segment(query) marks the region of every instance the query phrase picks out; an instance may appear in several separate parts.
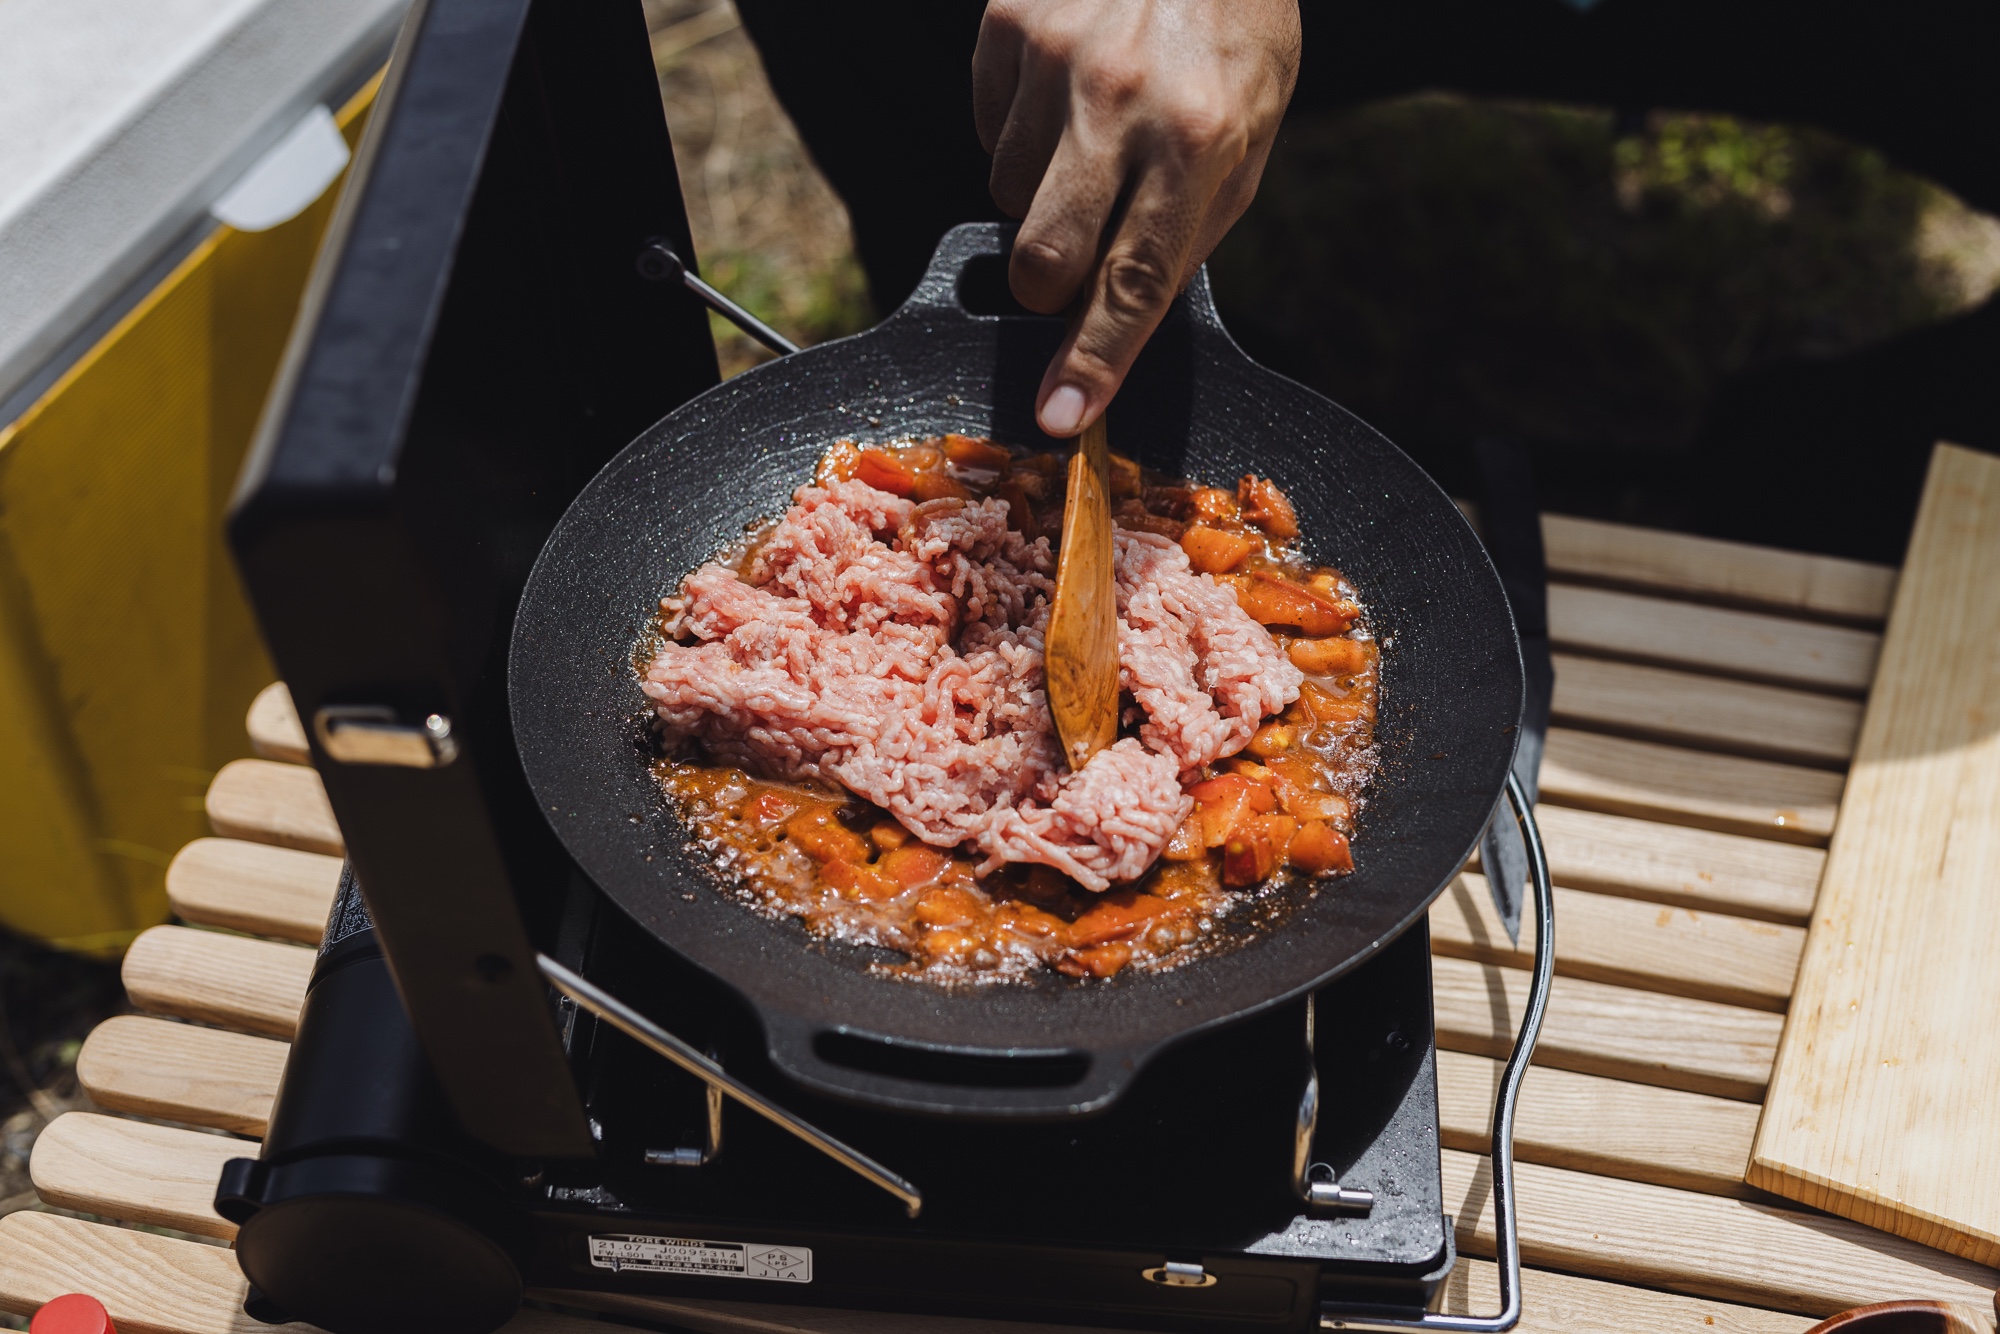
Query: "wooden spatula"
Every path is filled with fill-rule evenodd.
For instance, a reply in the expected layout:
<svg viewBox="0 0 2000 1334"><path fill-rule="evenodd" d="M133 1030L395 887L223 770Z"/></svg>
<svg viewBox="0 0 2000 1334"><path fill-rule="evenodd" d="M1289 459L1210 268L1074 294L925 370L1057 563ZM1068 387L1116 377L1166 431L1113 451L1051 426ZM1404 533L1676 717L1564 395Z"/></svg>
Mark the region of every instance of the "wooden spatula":
<svg viewBox="0 0 2000 1334"><path fill-rule="evenodd" d="M1077 453L1069 465L1056 592L1045 643L1046 692L1060 743L1071 769L1081 769L1090 757L1114 742L1117 724L1118 669L1108 442L1104 415L1082 433Z"/></svg>

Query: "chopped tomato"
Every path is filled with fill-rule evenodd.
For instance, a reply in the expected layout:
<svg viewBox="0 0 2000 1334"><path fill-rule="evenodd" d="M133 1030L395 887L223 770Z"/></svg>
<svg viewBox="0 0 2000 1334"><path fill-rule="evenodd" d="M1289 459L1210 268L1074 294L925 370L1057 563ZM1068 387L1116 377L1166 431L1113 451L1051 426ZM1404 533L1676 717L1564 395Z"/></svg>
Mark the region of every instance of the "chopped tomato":
<svg viewBox="0 0 2000 1334"><path fill-rule="evenodd" d="M1047 938L1066 930L1068 924L1059 917L1031 904L1009 902L999 905L996 915L1001 925L1028 935Z"/></svg>
<svg viewBox="0 0 2000 1334"><path fill-rule="evenodd" d="M946 434L942 441L943 454L952 463L962 467L998 471L1006 470L1013 457L1005 447L992 442L956 434Z"/></svg>
<svg viewBox="0 0 2000 1334"><path fill-rule="evenodd" d="M1070 939L1076 946L1090 946L1130 936L1140 931L1156 918L1172 910L1166 901L1149 894L1127 889L1108 891L1070 923Z"/></svg>
<svg viewBox="0 0 2000 1334"><path fill-rule="evenodd" d="M1288 852L1288 860L1298 870L1314 876L1348 872L1353 869L1351 847L1347 838L1327 824L1316 821L1307 821L1301 825L1293 837Z"/></svg>
<svg viewBox="0 0 2000 1334"><path fill-rule="evenodd" d="M976 949L978 942L971 937L958 931L944 928L932 928L923 938L923 946L931 956L956 961Z"/></svg>
<svg viewBox="0 0 2000 1334"><path fill-rule="evenodd" d="M1254 813L1264 813L1276 809L1275 798L1261 772L1255 775L1232 773L1199 782L1189 788L1189 793L1199 802L1220 798L1241 788Z"/></svg>
<svg viewBox="0 0 2000 1334"><path fill-rule="evenodd" d="M816 470L816 481L823 486L831 482L848 480L853 477L859 460L859 449L852 440L840 440L823 456Z"/></svg>
<svg viewBox="0 0 2000 1334"><path fill-rule="evenodd" d="M885 819L878 821L869 829L869 840L880 850L889 851L902 846L910 840L911 835L898 821Z"/></svg>
<svg viewBox="0 0 2000 1334"><path fill-rule="evenodd" d="M1183 862L1167 862L1159 866L1146 882L1147 892L1172 903L1194 900L1197 904L1209 902L1219 882L1219 867L1214 859L1203 856L1196 860Z"/></svg>
<svg viewBox="0 0 2000 1334"><path fill-rule="evenodd" d="M879 864L879 869L892 880L904 888L911 888L936 879L950 866L948 854L926 844L912 841L884 855Z"/></svg>
<svg viewBox="0 0 2000 1334"><path fill-rule="evenodd" d="M753 799L745 808L746 821L759 828L773 826L785 820L799 808L800 803L777 792L766 790Z"/></svg>
<svg viewBox="0 0 2000 1334"><path fill-rule="evenodd" d="M1149 511L1182 520L1187 520L1193 516L1192 490L1184 485L1153 485L1142 488L1141 496L1142 502Z"/></svg>
<svg viewBox="0 0 2000 1334"><path fill-rule="evenodd" d="M1189 502L1195 518L1200 521L1217 522L1227 522L1236 520L1238 516L1238 507L1236 499L1230 492L1212 487L1196 487L1189 493Z"/></svg>
<svg viewBox="0 0 2000 1334"><path fill-rule="evenodd" d="M994 494L1008 505L1007 520L1008 527L1020 533L1031 541L1040 534L1034 509L1024 486L1015 477L1011 477L997 488Z"/></svg>
<svg viewBox="0 0 2000 1334"><path fill-rule="evenodd" d="M973 923L980 917L983 905L976 895L965 889L946 885L930 889L921 896L915 908L915 915L920 921L933 926L959 926Z"/></svg>
<svg viewBox="0 0 2000 1334"><path fill-rule="evenodd" d="M839 858L854 863L866 863L868 848L861 838L836 820L831 810L825 807L810 807L791 818L786 825L787 834L793 842L815 860L825 862Z"/></svg>
<svg viewBox="0 0 2000 1334"><path fill-rule="evenodd" d="M1334 638L1296 640L1288 647L1288 656L1294 665L1307 674L1326 676L1351 676L1365 670L1368 665L1368 645L1362 641L1338 637Z"/></svg>
<svg viewBox="0 0 2000 1334"><path fill-rule="evenodd" d="M1198 807L1180 825L1161 854L1166 860L1174 862L1185 862L1197 860L1203 856L1206 850L1202 817Z"/></svg>
<svg viewBox="0 0 2000 1334"><path fill-rule="evenodd" d="M1179 543L1187 526L1175 519L1151 513L1140 500L1128 498L1117 503L1113 511L1115 526L1131 530L1152 532Z"/></svg>
<svg viewBox="0 0 2000 1334"><path fill-rule="evenodd" d="M1288 814L1273 813L1257 816L1254 823L1269 838L1278 860L1282 862L1299 825L1298 821Z"/></svg>
<svg viewBox="0 0 2000 1334"><path fill-rule="evenodd" d="M1247 473L1239 482L1237 496L1244 521L1261 529L1272 538L1283 541L1296 537L1299 531L1294 510L1288 498L1274 483Z"/></svg>
<svg viewBox="0 0 2000 1334"><path fill-rule="evenodd" d="M1287 812L1303 820L1323 820L1338 826L1347 822L1351 816L1351 802L1340 794L1295 790L1292 800L1286 804Z"/></svg>
<svg viewBox="0 0 2000 1334"><path fill-rule="evenodd" d="M1198 803L1197 812L1203 822L1205 847L1221 846L1241 822L1256 814L1275 809L1276 799L1270 787L1236 774L1229 774L1195 784L1189 790Z"/></svg>
<svg viewBox="0 0 2000 1334"><path fill-rule="evenodd" d="M1003 479L1003 484L1011 483L1019 486L1031 500L1040 501L1047 499L1051 492L1051 479L1035 468L1017 464Z"/></svg>
<svg viewBox="0 0 2000 1334"><path fill-rule="evenodd" d="M1246 748L1250 753L1261 758L1270 759L1289 751L1296 743L1296 728L1288 724L1277 722L1272 722L1264 725L1254 734Z"/></svg>
<svg viewBox="0 0 2000 1334"><path fill-rule="evenodd" d="M1235 582L1239 605L1254 619L1267 626L1292 626L1311 637L1344 634L1352 625L1359 609L1350 603L1337 603L1312 592L1299 584L1264 571L1255 571L1246 579Z"/></svg>
<svg viewBox="0 0 2000 1334"><path fill-rule="evenodd" d="M1283 758L1272 763L1272 785L1281 806L1287 814L1301 820L1325 820L1340 824L1348 819L1351 808L1347 797L1321 790L1325 783L1323 772L1311 760Z"/></svg>
<svg viewBox="0 0 2000 1334"><path fill-rule="evenodd" d="M867 449L861 451L854 470L854 477L870 486L903 497L910 496L916 481L916 472L900 459L881 450Z"/></svg>
<svg viewBox="0 0 2000 1334"><path fill-rule="evenodd" d="M878 868L836 857L826 862L820 869L821 878L850 900L861 899L876 901L891 899L901 892L901 888L880 873Z"/></svg>
<svg viewBox="0 0 2000 1334"><path fill-rule="evenodd" d="M1268 832L1255 820L1245 820L1231 833L1223 844L1223 882L1231 888L1243 888L1260 883L1274 873L1278 863L1278 855Z"/></svg>
<svg viewBox="0 0 2000 1334"><path fill-rule="evenodd" d="M1331 601L1339 602L1345 600L1335 576L1331 572L1322 571L1312 575L1306 582L1306 587L1311 591Z"/></svg>
<svg viewBox="0 0 2000 1334"><path fill-rule="evenodd" d="M1180 539L1180 544L1187 555L1191 566L1199 573L1217 574L1231 570L1247 558L1257 545L1255 539L1239 534L1229 533L1210 527L1196 525L1186 529Z"/></svg>
<svg viewBox="0 0 2000 1334"><path fill-rule="evenodd" d="M1368 709L1370 702L1367 692L1358 689L1344 693L1327 689L1308 679L1301 686L1299 703L1316 723L1349 726Z"/></svg>
<svg viewBox="0 0 2000 1334"><path fill-rule="evenodd" d="M1123 944L1108 944L1099 947L1073 951L1056 962L1055 968L1074 977L1088 976L1106 978L1113 976L1129 962L1132 956L1132 948Z"/></svg>
<svg viewBox="0 0 2000 1334"><path fill-rule="evenodd" d="M939 469L914 472L909 497L920 502L946 498L965 500L971 499L971 492L961 483Z"/></svg>

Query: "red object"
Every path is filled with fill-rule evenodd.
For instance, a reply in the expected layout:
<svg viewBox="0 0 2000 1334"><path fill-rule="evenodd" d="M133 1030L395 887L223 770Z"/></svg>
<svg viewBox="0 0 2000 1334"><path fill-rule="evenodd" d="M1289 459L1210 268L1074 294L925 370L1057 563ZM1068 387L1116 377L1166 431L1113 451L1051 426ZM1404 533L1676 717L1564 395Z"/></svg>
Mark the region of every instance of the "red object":
<svg viewBox="0 0 2000 1334"><path fill-rule="evenodd" d="M69 1294L57 1298L41 1307L30 1323L30 1334L116 1334L115 1328L104 1306L95 1298L80 1294Z"/></svg>

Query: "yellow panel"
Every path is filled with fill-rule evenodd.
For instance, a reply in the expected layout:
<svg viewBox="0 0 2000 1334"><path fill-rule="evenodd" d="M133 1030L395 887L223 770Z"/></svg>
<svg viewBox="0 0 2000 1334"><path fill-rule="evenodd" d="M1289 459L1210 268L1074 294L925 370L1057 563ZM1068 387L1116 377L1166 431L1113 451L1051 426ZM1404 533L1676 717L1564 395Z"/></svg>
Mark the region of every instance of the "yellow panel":
<svg viewBox="0 0 2000 1334"><path fill-rule="evenodd" d="M68 948L110 953L167 915L163 870L178 846L206 832L200 797L215 769L248 751L242 722L251 698L273 675L221 539L225 505L286 341L338 186L294 219L259 234L219 228L0 437L0 753L11 758L0 766L0 924ZM351 144L357 141L378 84L372 81L337 118Z"/></svg>

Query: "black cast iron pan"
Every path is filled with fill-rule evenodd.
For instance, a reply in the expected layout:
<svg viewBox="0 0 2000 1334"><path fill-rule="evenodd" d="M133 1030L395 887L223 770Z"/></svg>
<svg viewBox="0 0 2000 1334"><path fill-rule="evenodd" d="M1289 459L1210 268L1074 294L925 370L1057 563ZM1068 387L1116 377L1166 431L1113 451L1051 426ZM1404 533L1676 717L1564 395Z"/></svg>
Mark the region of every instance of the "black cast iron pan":
<svg viewBox="0 0 2000 1334"><path fill-rule="evenodd" d="M1166 473L1228 484L1247 470L1270 476L1294 498L1308 554L1342 569L1362 594L1383 647L1382 759L1354 840L1358 869L1231 950L1161 973L948 990L871 975L863 953L817 942L794 924L764 920L718 891L710 872L681 850L687 831L665 808L638 738L643 707L631 655L662 594L749 523L777 514L834 439L897 440L955 431L1027 446L1045 443L1031 417L1035 389L1062 332L1059 320L972 313L1003 290L1007 227L961 226L944 238L917 293L878 328L753 369L689 402L635 440L580 493L540 555L521 603L511 650L509 689L520 755L545 815L584 871L645 930L737 991L763 1020L771 1062L788 1077L826 1093L907 1110L980 1116L1063 1116L1106 1107L1149 1059L1174 1042L1302 994L1367 959L1418 919L1467 857L1504 786L1524 691L1509 603L1476 537L1448 498L1404 453L1334 403L1248 360L1218 322L1204 273L1176 304L1113 406L1113 446Z"/></svg>

